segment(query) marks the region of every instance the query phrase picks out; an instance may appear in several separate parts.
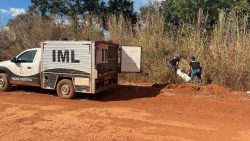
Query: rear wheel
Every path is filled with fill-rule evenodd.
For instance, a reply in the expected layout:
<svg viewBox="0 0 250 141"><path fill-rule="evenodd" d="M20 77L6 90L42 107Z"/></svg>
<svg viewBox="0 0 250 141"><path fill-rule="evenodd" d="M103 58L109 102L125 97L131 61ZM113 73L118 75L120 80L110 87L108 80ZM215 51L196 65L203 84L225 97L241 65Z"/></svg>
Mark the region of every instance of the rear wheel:
<svg viewBox="0 0 250 141"><path fill-rule="evenodd" d="M11 85L8 79L7 74L1 73L0 74L0 91L9 91L7 90L11 89Z"/></svg>
<svg viewBox="0 0 250 141"><path fill-rule="evenodd" d="M65 99L71 99L76 95L74 87L72 81L67 79L64 79L60 81L59 82L57 85L56 90L59 97Z"/></svg>

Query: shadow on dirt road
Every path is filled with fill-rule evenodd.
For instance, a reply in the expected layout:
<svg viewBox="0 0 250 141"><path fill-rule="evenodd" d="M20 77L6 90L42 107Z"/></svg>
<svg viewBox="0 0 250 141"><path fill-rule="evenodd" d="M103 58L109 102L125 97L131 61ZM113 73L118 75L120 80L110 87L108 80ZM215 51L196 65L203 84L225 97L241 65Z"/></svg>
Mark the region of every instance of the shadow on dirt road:
<svg viewBox="0 0 250 141"><path fill-rule="evenodd" d="M156 88L148 86L149 87L135 86L119 85L118 87L107 91L105 91L96 95L93 96L94 100L99 101L105 102L112 101L124 101L136 99L141 98L145 98L156 97L159 93L160 95L161 88Z"/></svg>
<svg viewBox="0 0 250 141"><path fill-rule="evenodd" d="M144 87L146 86L132 86L124 85L120 85L115 88L93 95L91 94L86 94L78 93L75 98L75 100L83 99L87 99L92 100L103 102L114 101L123 101L136 99L141 98L146 98L155 97L159 94L160 94L161 89L165 87L165 84L163 87L163 85L155 87L153 85L152 87L150 86ZM39 94L52 95L57 96L56 92L52 90L48 90L42 89L38 87L32 87L22 86L24 87L18 86L20 87L13 87L11 90L11 92L17 92L21 91L30 94Z"/></svg>

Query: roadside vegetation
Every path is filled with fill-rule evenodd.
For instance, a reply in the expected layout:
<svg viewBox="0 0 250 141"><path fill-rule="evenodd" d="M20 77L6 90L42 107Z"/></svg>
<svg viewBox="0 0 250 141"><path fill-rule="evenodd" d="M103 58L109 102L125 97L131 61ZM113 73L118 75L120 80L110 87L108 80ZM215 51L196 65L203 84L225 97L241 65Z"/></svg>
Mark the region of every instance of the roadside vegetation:
<svg viewBox="0 0 250 141"><path fill-rule="evenodd" d="M193 0L194 6L190 7L190 3L186 3L178 0L163 1L162 3L150 3L146 5L137 13L133 10L133 2L124 0L111 0L106 3L96 0L91 3L84 3L79 6L85 6L86 11L79 11L82 7L77 7L78 3L57 3L53 0L48 0L43 3L37 0L33 0L28 14L20 15L8 23L9 30L2 30L0 33L0 49L2 57L12 57L24 49L38 47L39 42L47 40L58 40L66 38L70 40L109 40L124 45L143 46L142 73L138 74L121 74L120 80L127 82L156 82L179 83L180 81L167 66L168 60L175 55L182 55L184 58L180 66L187 71L190 56L195 56L201 62L203 69L203 79L205 83L213 83L239 90L246 90L250 88L249 84L250 80L250 38L249 19L248 15L249 11L249 3L243 0L236 2L232 0L226 1L222 4L212 3L208 3L198 0L199 4ZM188 8L180 8L184 6ZM90 8L92 6L97 8ZM69 8L66 10L62 9Z"/></svg>

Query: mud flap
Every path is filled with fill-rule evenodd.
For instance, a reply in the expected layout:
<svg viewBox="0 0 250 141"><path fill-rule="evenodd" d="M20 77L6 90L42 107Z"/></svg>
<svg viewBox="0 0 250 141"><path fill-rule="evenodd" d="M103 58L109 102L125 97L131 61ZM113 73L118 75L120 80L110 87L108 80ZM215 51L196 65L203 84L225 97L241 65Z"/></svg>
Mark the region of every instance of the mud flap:
<svg viewBox="0 0 250 141"><path fill-rule="evenodd" d="M177 75L179 75L185 82L189 82L190 80L190 79L189 75L184 72L180 69L177 69Z"/></svg>

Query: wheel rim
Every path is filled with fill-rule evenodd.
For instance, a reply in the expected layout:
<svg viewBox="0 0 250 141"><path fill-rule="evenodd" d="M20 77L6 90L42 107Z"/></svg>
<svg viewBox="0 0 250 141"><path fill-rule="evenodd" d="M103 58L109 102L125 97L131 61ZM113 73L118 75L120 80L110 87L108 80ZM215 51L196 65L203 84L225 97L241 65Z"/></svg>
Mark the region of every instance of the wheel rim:
<svg viewBox="0 0 250 141"><path fill-rule="evenodd" d="M70 87L68 85L64 85L61 87L61 91L63 95L68 95L70 92Z"/></svg>
<svg viewBox="0 0 250 141"><path fill-rule="evenodd" d="M3 78L0 78L0 86L2 89L5 85L5 82Z"/></svg>

